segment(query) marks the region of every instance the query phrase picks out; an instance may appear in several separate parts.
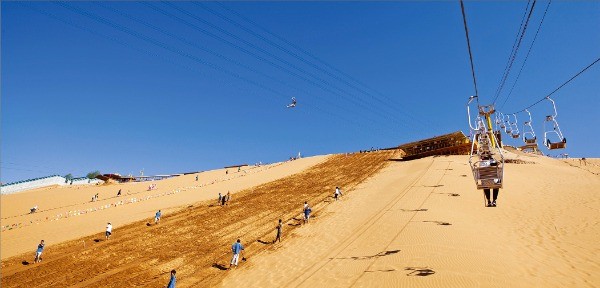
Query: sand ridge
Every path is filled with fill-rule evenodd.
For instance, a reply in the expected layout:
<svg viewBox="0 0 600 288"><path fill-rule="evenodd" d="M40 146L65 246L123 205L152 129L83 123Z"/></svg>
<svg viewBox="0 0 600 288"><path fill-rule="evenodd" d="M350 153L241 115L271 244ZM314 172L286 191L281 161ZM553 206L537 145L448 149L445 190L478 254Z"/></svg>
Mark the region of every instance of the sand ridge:
<svg viewBox="0 0 600 288"><path fill-rule="evenodd" d="M37 266L21 265L19 257L3 260L2 287L27 286L63 287L67 284L76 287L109 287L126 283L133 286L164 286L168 280L168 270L177 268L179 287L462 287L600 287L599 258L600 220L598 216L600 177L595 173L599 159L587 159L587 165L581 165L577 159L557 159L507 150L504 156L514 160L506 165L505 183L496 208L485 208L482 192L475 189L466 156L430 157L412 161L395 161L393 155L384 152L333 156L324 161L316 161L295 173L258 184L235 195L231 206L222 209L211 202L201 202L166 216L163 224L146 226L140 221L116 229L115 242L93 241L102 237L99 233L48 248L46 256L48 260ZM246 247L246 260L236 270L224 271L230 258L229 245L239 236ZM314 205L314 217L310 224L300 226L300 204L304 198ZM270 244L275 236L274 228L278 217L286 221L282 243ZM333 201L330 194L339 182L345 194L339 201ZM81 239L92 245L84 249L73 244Z"/></svg>
<svg viewBox="0 0 600 288"><path fill-rule="evenodd" d="M275 245L254 258L252 264L235 271L223 280L223 287L235 287L243 284L252 287L514 287L595 287L600 285L600 278L595 272L600 266L600 261L597 257L600 247L596 240L600 234L598 214L599 195L587 192L600 186L600 178L562 161L541 156L507 152L507 158L528 160L529 164L507 164L505 187L500 194L498 208L485 208L481 192L476 190L466 162L466 156L433 157L407 162L394 162L359 187L346 198L325 209L326 217L298 230L284 239L284 243Z"/></svg>
<svg viewBox="0 0 600 288"><path fill-rule="evenodd" d="M1 255L2 259L33 250L42 236L49 245L102 231L107 222L111 221L115 228L135 221L151 218L157 210L162 209L164 216L196 202L211 199L216 199L219 192L225 194L229 191L235 193L247 188L297 173L324 160L328 156L316 156L293 161L277 163L260 167L243 167L239 173L234 169L220 169L182 176L150 183L157 183L158 190L147 191L149 182L79 187L73 186L44 188L21 193L1 196L1 203L2 226L18 223L24 223L23 227L11 230L3 229L1 233ZM79 210L98 209L94 212L68 218L64 217L70 211ZM136 198L135 204L111 206L107 209L100 210L99 206L113 205L116 201L127 201ZM25 214L33 205L38 205L41 211L31 215ZM165 196L148 199L147 201L138 201L158 193L172 193ZM98 192L100 201L91 202L91 197ZM51 221L60 213L64 213L62 218L57 221ZM116 197L118 189L122 189L122 197ZM200 180L195 181L196 174Z"/></svg>
<svg viewBox="0 0 600 288"><path fill-rule="evenodd" d="M285 219L287 231L297 227L303 200L307 200L313 205L317 219L322 205L326 204L334 188L333 182L350 188L362 182L385 166L394 152L385 152L332 156L324 162L315 165L305 171L239 192L227 207L220 207L211 201L198 203L183 210L165 216L160 225L154 225L138 222L115 229L113 239L106 241L98 234L67 242L47 248L45 261L32 267L22 264L27 255L18 256L3 261L2 283L8 287L25 286L35 283L44 286L75 286L109 287L126 283L137 286L158 286L165 273L176 267L180 279L177 283L184 287L215 286L227 275L221 269L226 266L230 257L229 246L238 236L243 239L248 251L245 257L251 257L265 246L263 237L271 233L278 218ZM81 240L92 244L83 249ZM70 271L63 276L60 271Z"/></svg>

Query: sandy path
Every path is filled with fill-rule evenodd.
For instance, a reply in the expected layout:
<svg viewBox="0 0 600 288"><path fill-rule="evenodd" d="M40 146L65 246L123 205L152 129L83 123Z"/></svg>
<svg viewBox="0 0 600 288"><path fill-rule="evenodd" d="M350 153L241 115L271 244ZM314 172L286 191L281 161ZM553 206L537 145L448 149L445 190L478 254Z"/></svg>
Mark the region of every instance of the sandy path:
<svg viewBox="0 0 600 288"><path fill-rule="evenodd" d="M481 192L476 191L464 156L430 158L406 162L394 162L341 201L324 209L326 217L295 231L281 244L274 245L252 260L252 264L230 274L223 282L223 286L232 287L244 284L251 287L593 287L600 285L600 277L596 272L600 267L600 243L600 219L597 208L600 203L600 194L593 192L600 188L600 177L557 159L507 152L508 157L537 163L533 164L507 164L505 188L501 191L498 208L484 208Z"/></svg>
<svg viewBox="0 0 600 288"><path fill-rule="evenodd" d="M159 225L146 225L144 220L117 228L111 240L103 240L100 233L48 247L42 264L24 265L29 255L22 255L2 261L2 287L26 287L30 286L59 287L71 286L76 287L159 286L166 284L169 270L175 268L178 272L178 287L214 287L229 273L221 270L227 265L230 256L229 247L236 238L242 238L247 247L246 257L252 259L256 254L270 246L263 244L270 240L277 219L282 218L286 224L286 231L298 227L298 216L304 199L313 205L316 219L320 218L322 206L326 208L335 184L351 188L373 175L386 165L393 152L385 151L361 154L333 156L303 172L295 174L239 192L227 207L219 207L206 202L197 203L180 211L167 215ZM84 248L81 244L83 240L89 245Z"/></svg>
<svg viewBox="0 0 600 288"><path fill-rule="evenodd" d="M225 194L228 190L232 193L297 173L324 160L327 156L317 156L259 167L244 167L239 173L234 169L229 169L229 173L225 174L226 169L221 169L145 183L118 184L103 186L75 186L44 188L11 195L2 195L0 201L1 205L2 225L11 225L15 223L23 223L28 226L10 230L3 230L0 235L2 239L0 253L2 259L33 251L42 238L50 245L94 233L102 232L107 222L111 222L115 229L122 226L139 220L152 218L155 211L162 209L164 216L196 202L216 199L219 192ZM66 215L69 211L90 209L133 198L140 199L160 193L171 192L178 189L179 193L161 196L144 201L97 211L87 214L51 221L60 213ZM33 205L39 205L41 212L33 214L23 214ZM146 191L149 183L157 183L158 190ZM99 202L90 202L91 196L99 194ZM122 188L122 197L116 198L116 192ZM197 174L200 181L194 181Z"/></svg>

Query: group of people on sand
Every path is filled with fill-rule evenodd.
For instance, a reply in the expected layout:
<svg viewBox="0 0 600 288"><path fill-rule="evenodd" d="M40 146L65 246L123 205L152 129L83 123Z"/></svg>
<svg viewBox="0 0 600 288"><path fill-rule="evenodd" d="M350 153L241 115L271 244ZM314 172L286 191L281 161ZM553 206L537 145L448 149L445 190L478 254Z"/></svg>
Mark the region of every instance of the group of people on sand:
<svg viewBox="0 0 600 288"><path fill-rule="evenodd" d="M359 153L363 153L374 152L379 151L382 149L378 148L371 147L370 149L364 150L360 150Z"/></svg>
<svg viewBox="0 0 600 288"><path fill-rule="evenodd" d="M94 202L98 201L99 197L99 195L97 192L92 198L91 202Z"/></svg>
<svg viewBox="0 0 600 288"><path fill-rule="evenodd" d="M228 190L228 193L226 195L222 195L219 191L218 198L218 202L217 202L220 206L224 206L227 205L232 198L231 194Z"/></svg>
<svg viewBox="0 0 600 288"><path fill-rule="evenodd" d="M238 266L240 258L245 262L245 258L243 257L244 249L240 239L238 239L232 244L231 249L232 257L228 269L234 268ZM275 239L271 242L274 244L281 241L283 234L283 220L279 219L276 227L275 228L276 234ZM312 209L306 200L303 207L302 213L304 216L304 224L310 223L309 222L312 211ZM41 241L37 248L34 261L36 263L41 262L42 258L41 256L45 246L44 240ZM226 205L231 199L231 193L229 192L225 195L219 194L218 202L222 206ZM176 270L172 270L170 274L170 280L166 288L175 288L176 282ZM105 239L109 240L113 233L113 227L110 221L108 222L105 231ZM162 211L158 210L154 216L154 223L159 225L162 215ZM336 201L343 195L339 187L336 187L333 197ZM97 199L98 194L96 194L93 199ZM119 190L120 195L121 190Z"/></svg>
<svg viewBox="0 0 600 288"><path fill-rule="evenodd" d="M157 189L157 185L154 183L152 184L150 184L148 188L148 192L149 191Z"/></svg>
<svg viewBox="0 0 600 288"><path fill-rule="evenodd" d="M243 253L244 249L243 245L241 243L240 239L236 239L238 240L232 245L231 250L233 255L228 269L231 269L233 267L237 267L240 257L240 253ZM276 234L275 239L271 242L274 244L281 241L283 234L283 220L279 219L276 227L275 228ZM309 223L310 218L312 211L312 209L306 200L303 206L302 213L304 217L302 222L305 224ZM333 198L337 201L342 195L341 189L338 187L336 187ZM222 196L219 192L219 202L224 204L223 199L231 197L229 191L226 196ZM242 261L246 259L242 257Z"/></svg>

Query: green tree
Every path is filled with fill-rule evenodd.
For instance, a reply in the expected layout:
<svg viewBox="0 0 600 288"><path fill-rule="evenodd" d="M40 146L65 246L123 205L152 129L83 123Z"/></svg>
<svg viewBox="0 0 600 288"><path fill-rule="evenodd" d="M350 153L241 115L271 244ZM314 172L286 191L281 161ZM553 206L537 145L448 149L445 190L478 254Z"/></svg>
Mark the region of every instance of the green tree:
<svg viewBox="0 0 600 288"><path fill-rule="evenodd" d="M72 174L70 173L66 175L63 177L67 180L66 181L65 183L73 179L74 178Z"/></svg>
<svg viewBox="0 0 600 288"><path fill-rule="evenodd" d="M101 174L100 171L96 170L96 171L91 172L86 175L87 178L90 179L95 179L96 177L97 176Z"/></svg>

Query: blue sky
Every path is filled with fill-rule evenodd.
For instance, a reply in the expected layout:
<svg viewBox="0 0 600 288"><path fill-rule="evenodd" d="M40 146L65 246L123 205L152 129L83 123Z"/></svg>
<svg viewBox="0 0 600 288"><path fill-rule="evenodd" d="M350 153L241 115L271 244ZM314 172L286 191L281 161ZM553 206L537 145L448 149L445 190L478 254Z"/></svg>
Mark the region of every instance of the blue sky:
<svg viewBox="0 0 600 288"><path fill-rule="evenodd" d="M64 4L48 2L2 2L1 177L2 183L54 174L80 176L97 169L104 173L138 174L143 168L146 175L204 170L235 164L280 161L300 152L311 155L352 151L374 147L385 147L458 130L468 133L465 108L467 97L474 94L459 2L403 2L376 3L362 2L213 2L193 3L79 2ZM516 111L543 97L600 56L600 2L560 2L552 3L520 79L502 112ZM527 2L465 2L481 102L492 102ZM600 133L596 111L600 108L600 63L555 94L561 128L568 140L568 149L551 154L568 153L572 156L600 157L596 144ZM523 43L499 103L507 96L548 2L538 0ZM531 109L535 131L541 135L543 117L552 109L546 102ZM293 95L299 100L295 109L284 108ZM510 139L507 144L521 144Z"/></svg>

